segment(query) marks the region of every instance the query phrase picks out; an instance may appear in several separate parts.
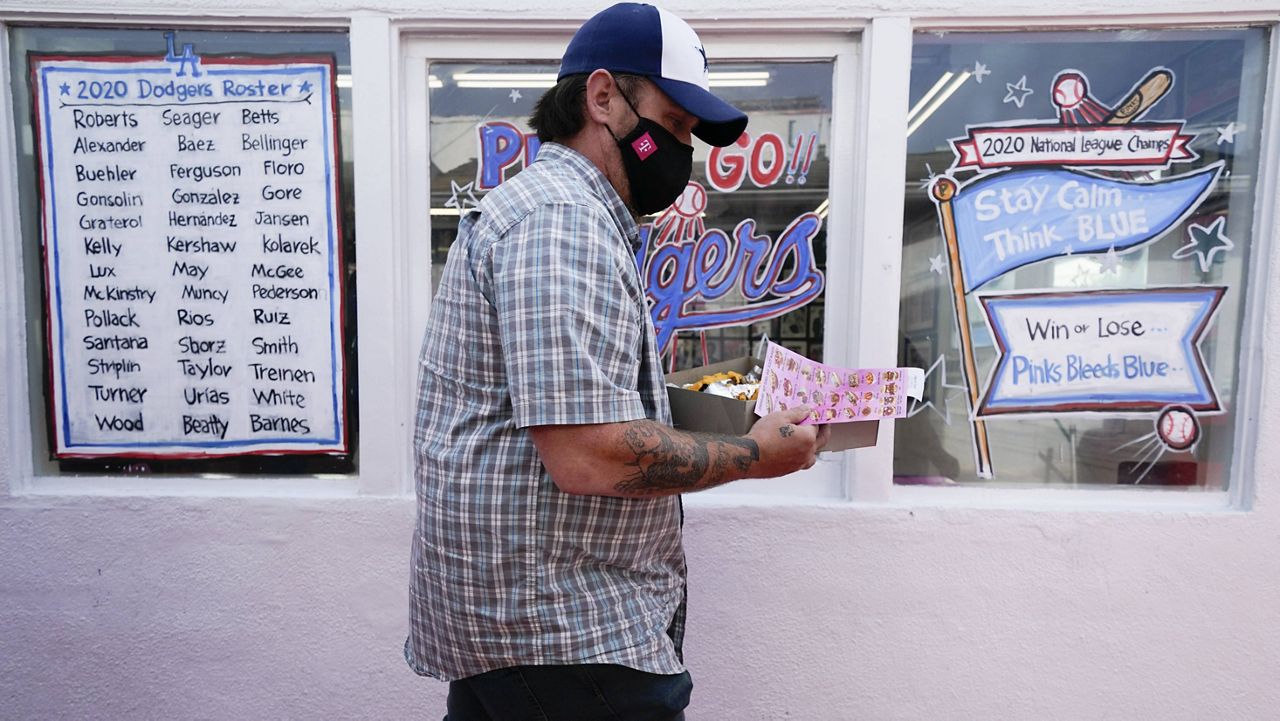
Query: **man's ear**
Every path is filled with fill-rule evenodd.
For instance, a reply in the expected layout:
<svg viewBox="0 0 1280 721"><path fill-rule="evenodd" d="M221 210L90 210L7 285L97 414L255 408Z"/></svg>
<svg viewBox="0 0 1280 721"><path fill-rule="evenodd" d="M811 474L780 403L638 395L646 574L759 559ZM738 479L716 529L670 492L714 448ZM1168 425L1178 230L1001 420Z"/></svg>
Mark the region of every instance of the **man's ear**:
<svg viewBox="0 0 1280 721"><path fill-rule="evenodd" d="M598 123L607 125L611 124L615 112L616 90L616 82L608 71L601 69L597 69L590 74L587 81L584 105L587 118Z"/></svg>

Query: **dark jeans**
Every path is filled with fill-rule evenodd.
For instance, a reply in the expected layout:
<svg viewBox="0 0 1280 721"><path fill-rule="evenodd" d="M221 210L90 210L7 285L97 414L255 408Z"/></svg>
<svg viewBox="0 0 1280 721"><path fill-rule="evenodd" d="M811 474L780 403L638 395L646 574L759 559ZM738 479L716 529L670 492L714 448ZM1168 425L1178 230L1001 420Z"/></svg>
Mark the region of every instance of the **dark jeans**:
<svg viewBox="0 0 1280 721"><path fill-rule="evenodd" d="M692 682L688 672L674 675L651 674L616 665L555 665L551 666L518 666L491 671L450 683L445 721L684 721L683 709L689 704Z"/></svg>

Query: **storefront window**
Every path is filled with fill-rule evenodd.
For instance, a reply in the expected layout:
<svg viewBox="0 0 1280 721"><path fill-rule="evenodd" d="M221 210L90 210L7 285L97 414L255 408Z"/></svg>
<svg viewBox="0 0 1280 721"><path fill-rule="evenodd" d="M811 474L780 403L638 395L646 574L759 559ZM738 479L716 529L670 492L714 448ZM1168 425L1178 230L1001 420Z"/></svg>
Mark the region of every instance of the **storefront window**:
<svg viewBox="0 0 1280 721"><path fill-rule="evenodd" d="M1240 419L1235 412L1242 319L1248 298L1262 289L1248 287L1269 37L1264 29L1042 33L918 33L912 57L899 362L929 369L926 396L896 428L895 481L908 484L995 483L1010 485L1175 487L1221 491L1227 484Z"/></svg>
<svg viewBox="0 0 1280 721"><path fill-rule="evenodd" d="M710 75L715 92L750 114L750 127L735 145L716 150L695 139L694 172L686 193L667 210L641 220L645 251L637 260L646 284L665 365L672 368L686 368L748 354L763 335L813 359L822 359L832 87L832 62L713 64ZM433 282L437 281L456 231L458 213L532 161L538 147L526 121L538 96L555 82L556 64L473 64L452 62L429 65Z"/></svg>
<svg viewBox="0 0 1280 721"><path fill-rule="evenodd" d="M346 33L17 27L9 35L18 160L33 446L35 472L106 474L201 473L306 474L354 472L357 437L354 216L351 203L350 64Z"/></svg>

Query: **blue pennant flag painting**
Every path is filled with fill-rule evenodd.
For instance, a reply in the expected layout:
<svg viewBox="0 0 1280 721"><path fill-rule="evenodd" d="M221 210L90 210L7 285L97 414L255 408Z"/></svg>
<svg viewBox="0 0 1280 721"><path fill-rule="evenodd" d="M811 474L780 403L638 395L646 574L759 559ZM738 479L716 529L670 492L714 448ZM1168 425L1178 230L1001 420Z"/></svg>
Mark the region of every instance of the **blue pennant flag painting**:
<svg viewBox="0 0 1280 721"><path fill-rule="evenodd" d="M1043 168L1017 170L981 176L960 187L952 202L965 294L1016 268L1061 255L1130 251L1162 235L1189 215L1205 198L1223 169L1221 161L1187 174L1144 183L1105 178L1069 169Z"/></svg>

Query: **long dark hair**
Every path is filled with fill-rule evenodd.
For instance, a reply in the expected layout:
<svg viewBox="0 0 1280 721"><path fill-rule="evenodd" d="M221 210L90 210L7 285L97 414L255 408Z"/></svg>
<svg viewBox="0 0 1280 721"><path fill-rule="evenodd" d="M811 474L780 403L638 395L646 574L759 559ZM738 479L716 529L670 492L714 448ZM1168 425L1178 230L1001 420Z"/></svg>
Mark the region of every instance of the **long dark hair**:
<svg viewBox="0 0 1280 721"><path fill-rule="evenodd" d="M564 77L538 99L529 120L530 127L535 131L540 142L561 141L575 135L583 128L585 120L584 107L588 74L575 74ZM618 73L612 75L622 93L634 101L636 93L645 81L642 76Z"/></svg>

